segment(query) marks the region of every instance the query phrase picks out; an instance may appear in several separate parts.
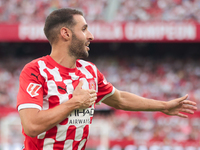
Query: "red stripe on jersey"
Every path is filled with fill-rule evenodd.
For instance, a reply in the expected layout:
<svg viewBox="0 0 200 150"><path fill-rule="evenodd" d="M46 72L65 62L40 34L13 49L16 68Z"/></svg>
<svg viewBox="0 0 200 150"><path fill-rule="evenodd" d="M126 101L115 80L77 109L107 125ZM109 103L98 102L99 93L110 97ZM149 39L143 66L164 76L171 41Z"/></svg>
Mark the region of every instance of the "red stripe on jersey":
<svg viewBox="0 0 200 150"><path fill-rule="evenodd" d="M77 85L78 85L80 81L79 80L75 80L71 82L73 83L72 84L74 88L75 89Z"/></svg>
<svg viewBox="0 0 200 150"><path fill-rule="evenodd" d="M44 82L43 87L47 87L47 88L43 88L43 95L47 95L48 94L48 90L47 82Z"/></svg>
<svg viewBox="0 0 200 150"><path fill-rule="evenodd" d="M53 147L53 150L63 150L64 148L64 143L66 142L62 141L56 141L56 142Z"/></svg>
<svg viewBox="0 0 200 150"><path fill-rule="evenodd" d="M76 66L78 67L82 67L82 64L78 61L76 61Z"/></svg>
<svg viewBox="0 0 200 150"><path fill-rule="evenodd" d="M68 95L69 99L70 99L74 96L71 94Z"/></svg>
<svg viewBox="0 0 200 150"><path fill-rule="evenodd" d="M62 125L66 125L68 122L68 118L67 118L58 124Z"/></svg>
<svg viewBox="0 0 200 150"><path fill-rule="evenodd" d="M57 126L56 126L52 128L46 132L45 137L45 138L49 138L56 139L57 130Z"/></svg>
<svg viewBox="0 0 200 150"><path fill-rule="evenodd" d="M74 140L75 139L76 127L77 126L71 125L70 125L67 131L67 139L66 137L67 141L69 139Z"/></svg>
<svg viewBox="0 0 200 150"><path fill-rule="evenodd" d="M43 139L38 139L35 143L39 144L38 145L38 149L34 149L37 150L41 150L39 149L43 147L45 138ZM28 146L26 150L31 150L33 149L29 149L29 148Z"/></svg>
<svg viewBox="0 0 200 150"><path fill-rule="evenodd" d="M93 117L90 117L90 125L92 123Z"/></svg>
<svg viewBox="0 0 200 150"><path fill-rule="evenodd" d="M52 108L60 104L59 97L57 96L50 96L49 99L49 108Z"/></svg>
<svg viewBox="0 0 200 150"><path fill-rule="evenodd" d="M82 140L85 139L87 139L89 132L89 125L86 125L83 130L83 133Z"/></svg>
<svg viewBox="0 0 200 150"><path fill-rule="evenodd" d="M24 148L24 150L37 150L40 145L35 144L37 143L37 137L32 138L26 135L25 134Z"/></svg>
<svg viewBox="0 0 200 150"><path fill-rule="evenodd" d="M93 78L96 78L96 75L92 67L93 66L86 66L85 68L92 74Z"/></svg>
<svg viewBox="0 0 200 150"><path fill-rule="evenodd" d="M74 141L73 144L73 150L78 150L78 147L80 143L80 141Z"/></svg>

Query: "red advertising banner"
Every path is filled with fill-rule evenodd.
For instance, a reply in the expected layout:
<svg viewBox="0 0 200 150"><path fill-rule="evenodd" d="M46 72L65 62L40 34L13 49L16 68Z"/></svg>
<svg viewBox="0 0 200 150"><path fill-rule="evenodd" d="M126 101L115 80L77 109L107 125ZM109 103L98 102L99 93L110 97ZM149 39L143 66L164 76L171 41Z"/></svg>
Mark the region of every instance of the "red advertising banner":
<svg viewBox="0 0 200 150"><path fill-rule="evenodd" d="M174 22L137 22L113 23L97 22L88 23L89 29L94 36L94 42L200 42L200 24L192 22L178 22L180 23ZM20 24L18 25L0 24L0 42L43 42L47 41L47 40L43 32L43 24L34 24L26 25Z"/></svg>

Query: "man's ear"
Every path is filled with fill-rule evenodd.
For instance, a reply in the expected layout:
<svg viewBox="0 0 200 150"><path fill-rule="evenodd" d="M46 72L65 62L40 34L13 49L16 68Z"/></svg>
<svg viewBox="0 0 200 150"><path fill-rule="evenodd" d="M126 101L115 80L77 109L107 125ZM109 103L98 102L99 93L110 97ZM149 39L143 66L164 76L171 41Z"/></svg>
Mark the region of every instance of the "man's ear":
<svg viewBox="0 0 200 150"><path fill-rule="evenodd" d="M66 40L68 41L71 37L72 33L70 32L72 31L65 27L62 27L60 30L61 37Z"/></svg>

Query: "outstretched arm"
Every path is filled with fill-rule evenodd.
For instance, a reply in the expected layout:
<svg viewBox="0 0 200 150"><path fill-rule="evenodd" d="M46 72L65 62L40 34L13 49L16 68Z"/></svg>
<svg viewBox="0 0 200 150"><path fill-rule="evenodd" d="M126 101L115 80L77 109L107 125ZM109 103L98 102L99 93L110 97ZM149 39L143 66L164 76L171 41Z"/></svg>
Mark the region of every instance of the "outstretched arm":
<svg viewBox="0 0 200 150"><path fill-rule="evenodd" d="M117 109L120 109L130 111L160 111L168 115L172 115L181 117L185 118L189 117L187 115L180 113L182 112L186 113L193 114L196 109L197 111L196 103L189 100L186 100L188 96L189 95L179 98L169 101L162 101L144 98L128 92L122 91L120 91L116 89L115 93L111 96L104 100L103 103L107 104L108 105Z"/></svg>

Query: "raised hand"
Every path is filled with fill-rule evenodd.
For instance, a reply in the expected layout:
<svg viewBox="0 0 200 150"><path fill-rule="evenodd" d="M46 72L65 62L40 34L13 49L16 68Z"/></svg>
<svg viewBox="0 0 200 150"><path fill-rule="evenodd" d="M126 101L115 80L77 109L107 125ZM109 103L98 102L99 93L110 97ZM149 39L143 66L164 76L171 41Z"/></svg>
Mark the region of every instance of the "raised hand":
<svg viewBox="0 0 200 150"><path fill-rule="evenodd" d="M168 115L172 115L177 116L184 118L185 118L189 117L185 114L182 114L185 113L192 114L193 114L196 109L197 111L196 103L189 100L186 100L188 96L189 95L185 95L185 96L169 101L167 103L166 109L162 111L164 113ZM182 113L180 112L184 112Z"/></svg>
<svg viewBox="0 0 200 150"><path fill-rule="evenodd" d="M80 110L81 109L87 108L94 104L96 99L97 99L97 95L95 90L91 89L82 89L83 81L80 81L76 88L75 89L73 93L73 97L77 104Z"/></svg>

